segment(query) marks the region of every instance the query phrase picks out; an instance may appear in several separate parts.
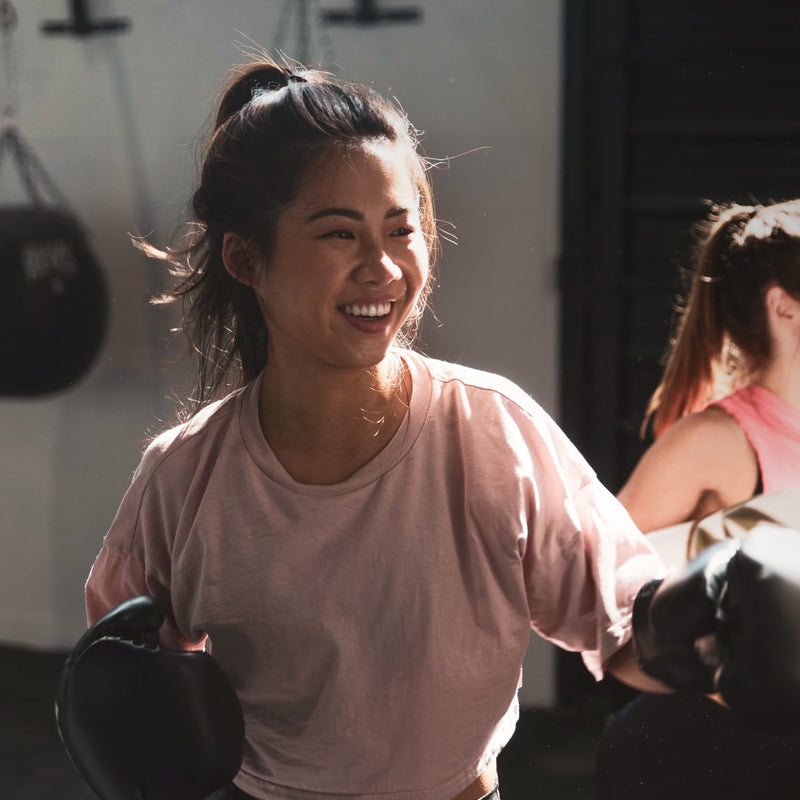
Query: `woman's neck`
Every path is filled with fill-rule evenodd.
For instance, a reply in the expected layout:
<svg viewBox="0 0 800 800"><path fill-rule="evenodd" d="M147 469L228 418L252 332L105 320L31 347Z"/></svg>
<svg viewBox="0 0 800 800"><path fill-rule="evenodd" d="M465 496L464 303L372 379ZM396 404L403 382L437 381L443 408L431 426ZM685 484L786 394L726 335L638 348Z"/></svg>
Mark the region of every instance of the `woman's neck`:
<svg viewBox="0 0 800 800"><path fill-rule="evenodd" d="M755 378L754 382L771 392L796 409L800 410L800 362L796 363L794 359L777 359L759 372Z"/></svg>
<svg viewBox="0 0 800 800"><path fill-rule="evenodd" d="M398 429L407 411L411 388L409 375L399 356L390 355L378 366L370 370L317 370L313 372L281 369L278 365L268 365L263 375L259 406L259 419L266 441L287 472L298 482L310 484L331 484L341 482L367 463L386 446Z"/></svg>
<svg viewBox="0 0 800 800"><path fill-rule="evenodd" d="M769 289L767 307L770 336L770 357L767 363L754 377L754 381L779 397L793 408L800 410L800 303L787 297L785 293L773 287L783 298L771 303Z"/></svg>

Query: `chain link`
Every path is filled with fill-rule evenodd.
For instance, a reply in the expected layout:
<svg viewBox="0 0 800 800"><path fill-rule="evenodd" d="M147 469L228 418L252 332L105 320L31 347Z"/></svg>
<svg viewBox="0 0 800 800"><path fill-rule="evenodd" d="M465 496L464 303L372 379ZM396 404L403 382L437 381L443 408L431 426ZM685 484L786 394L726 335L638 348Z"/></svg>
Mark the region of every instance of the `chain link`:
<svg viewBox="0 0 800 800"><path fill-rule="evenodd" d="M276 52L283 52L285 47L290 25L293 4L293 0L285 0L281 9L276 32L273 43L273 46Z"/></svg>
<svg viewBox="0 0 800 800"><path fill-rule="evenodd" d="M16 55L14 49L13 36L18 24L18 18L16 10L11 0L0 0L0 65L2 69L0 95L0 114L5 125L13 124L18 108L18 88Z"/></svg>
<svg viewBox="0 0 800 800"><path fill-rule="evenodd" d="M0 27L15 29L18 23L18 18L16 10L11 0L0 0Z"/></svg>
<svg viewBox="0 0 800 800"><path fill-rule="evenodd" d="M274 52L285 53L296 59L304 66L311 66L314 34L316 26L321 57L318 62L323 65L329 65L334 60L330 39L325 26L321 21L322 13L319 0L285 0L281 9L273 44ZM295 26L297 41L296 49L288 54L286 49L294 16L296 17Z"/></svg>
<svg viewBox="0 0 800 800"><path fill-rule="evenodd" d="M333 48L330 37L328 33L328 28L323 19L323 9L320 8L321 0L315 0L316 12L316 17L319 21L319 42L321 53L321 58L320 62L321 66L331 68L333 64L334 58Z"/></svg>
<svg viewBox="0 0 800 800"><path fill-rule="evenodd" d="M13 35L18 23L17 13L11 0L0 0L0 67L2 71L0 78L0 113L3 123L3 129L0 133L0 166L2 166L2 157L7 150L16 163L23 188L34 205L42 205L44 201L42 190L47 193L56 204L68 210L69 206L67 199L60 191L32 149L27 144L16 127L15 120L18 104L18 96L17 65L13 42Z"/></svg>

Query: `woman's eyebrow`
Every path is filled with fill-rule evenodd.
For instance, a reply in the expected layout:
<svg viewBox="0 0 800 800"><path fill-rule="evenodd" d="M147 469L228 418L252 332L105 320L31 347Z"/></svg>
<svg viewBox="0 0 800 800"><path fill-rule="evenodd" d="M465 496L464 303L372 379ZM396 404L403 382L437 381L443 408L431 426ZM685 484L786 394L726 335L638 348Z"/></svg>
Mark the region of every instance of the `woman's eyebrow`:
<svg viewBox="0 0 800 800"><path fill-rule="evenodd" d="M328 207L314 213L306 219L306 223L309 223L321 218L329 216L340 216L352 219L358 221L363 221L364 215L360 212L350 209L339 207Z"/></svg>
<svg viewBox="0 0 800 800"><path fill-rule="evenodd" d="M314 213L305 220L306 223L310 223L321 218L332 216L340 216L359 221L364 221L364 214L356 210L340 207L328 207L320 210ZM408 209L401 207L394 207L388 210L384 218L388 219L403 215L408 213Z"/></svg>

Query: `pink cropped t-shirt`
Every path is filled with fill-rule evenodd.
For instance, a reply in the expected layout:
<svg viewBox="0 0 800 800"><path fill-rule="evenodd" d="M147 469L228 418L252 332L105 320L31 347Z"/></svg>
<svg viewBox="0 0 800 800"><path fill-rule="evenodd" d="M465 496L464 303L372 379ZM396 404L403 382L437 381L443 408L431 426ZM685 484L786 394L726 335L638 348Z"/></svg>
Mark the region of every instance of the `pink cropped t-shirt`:
<svg viewBox="0 0 800 800"><path fill-rule="evenodd" d="M144 455L88 578L85 597L90 624L123 600L141 594L155 595L169 612L161 637L165 647L198 647L209 636L215 656L236 688L246 719L246 752L236 785L257 798L287 800L451 800L486 768L512 735L518 715L517 694L530 628L562 647L582 652L586 665L599 679L605 661L629 639L632 600L641 584L665 571L648 542L549 416L517 386L499 377L405 352L413 387L409 410L395 437L372 461L339 485L300 485L287 474L264 440L258 421L259 380L155 439Z"/></svg>

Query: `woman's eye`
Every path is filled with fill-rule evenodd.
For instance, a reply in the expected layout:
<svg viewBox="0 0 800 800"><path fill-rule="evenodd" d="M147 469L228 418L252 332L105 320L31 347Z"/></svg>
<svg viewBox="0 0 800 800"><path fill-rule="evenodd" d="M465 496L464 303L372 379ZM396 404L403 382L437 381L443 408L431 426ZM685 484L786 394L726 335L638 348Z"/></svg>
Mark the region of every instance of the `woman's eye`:
<svg viewBox="0 0 800 800"><path fill-rule="evenodd" d="M334 230L326 234L325 238L349 239L353 239L355 238L352 232L347 230Z"/></svg>
<svg viewBox="0 0 800 800"><path fill-rule="evenodd" d="M409 227L402 227L397 229L390 234L391 236L402 237L408 236L414 233L414 229Z"/></svg>

